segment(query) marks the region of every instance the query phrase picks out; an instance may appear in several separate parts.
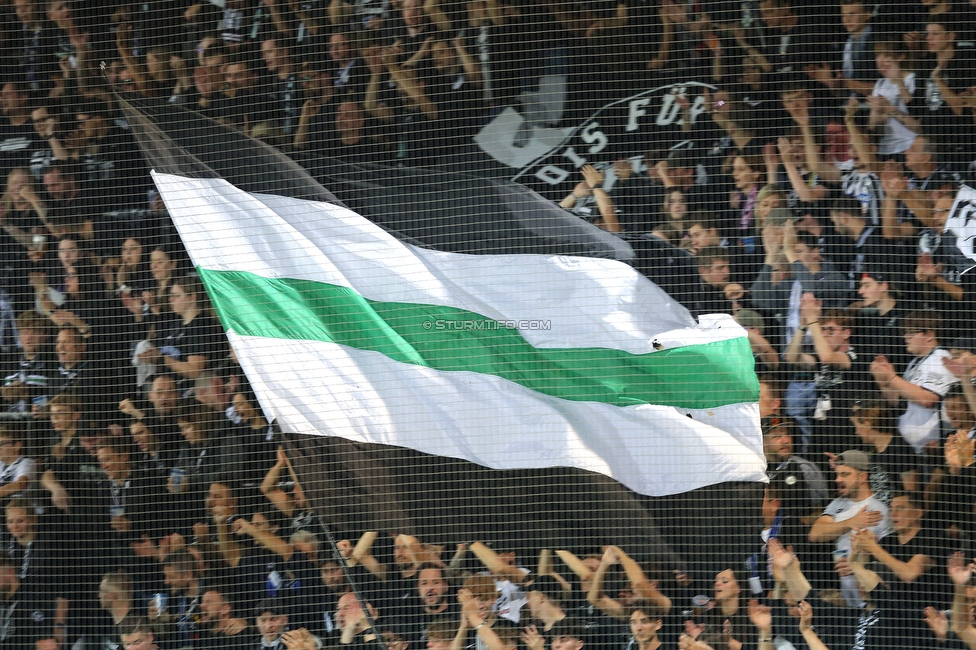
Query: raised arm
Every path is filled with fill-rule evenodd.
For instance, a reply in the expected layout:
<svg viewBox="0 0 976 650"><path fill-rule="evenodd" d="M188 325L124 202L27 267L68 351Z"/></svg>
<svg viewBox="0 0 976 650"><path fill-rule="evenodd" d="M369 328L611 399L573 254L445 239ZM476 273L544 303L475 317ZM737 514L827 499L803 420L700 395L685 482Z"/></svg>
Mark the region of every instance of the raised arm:
<svg viewBox="0 0 976 650"><path fill-rule="evenodd" d="M885 202L890 197L896 201L901 201L910 212L921 222L927 226L933 226L931 221L934 204L935 193L919 189L909 189L908 184L908 179L901 164L891 161L886 161L882 166L880 177L884 194ZM897 224L902 239L913 236L916 229L909 223ZM883 221L883 229L886 223Z"/></svg>
<svg viewBox="0 0 976 650"><path fill-rule="evenodd" d="M507 650L506 646L495 632L480 615L478 611L478 604L471 592L466 589L461 589L458 593L458 600L461 604L462 608L462 615L466 620L467 624L476 631L478 638L488 650Z"/></svg>
<svg viewBox="0 0 976 650"><path fill-rule="evenodd" d="M657 52L654 58L646 64L648 70L657 70L666 67L669 61L674 41L675 31L675 26L672 17L674 12L672 0L663 0L659 14L662 25L662 32Z"/></svg>
<svg viewBox="0 0 976 650"><path fill-rule="evenodd" d="M756 628L757 632L757 636L758 650L774 650L773 639L773 620L771 608L765 605L760 605L756 599L751 599L748 604L747 612L750 620Z"/></svg>
<svg viewBox="0 0 976 650"><path fill-rule="evenodd" d="M463 39L460 36L453 39L452 43L464 69L467 81L479 87L483 85L482 73L481 68L476 61L468 52L464 45Z"/></svg>
<svg viewBox="0 0 976 650"><path fill-rule="evenodd" d="M243 555L243 550L241 545L234 540L229 526L227 522L228 517L226 513L215 513L213 516L215 527L217 531L217 547L222 558L227 566L234 568L238 566Z"/></svg>
<svg viewBox="0 0 976 650"><path fill-rule="evenodd" d="M658 590L656 582L648 580L639 564L618 547L613 547L619 561L627 576L628 580L636 593L641 597L650 600L663 609L665 615L669 612L672 604L670 599Z"/></svg>
<svg viewBox="0 0 976 650"><path fill-rule="evenodd" d="M822 329L821 316L821 306L813 294L802 294L801 299L801 319L806 322L813 341L817 357L820 363L846 370L851 367L851 359L847 354L841 351L834 350L825 337Z"/></svg>
<svg viewBox="0 0 976 650"><path fill-rule="evenodd" d="M286 561L290 560L294 553L294 548L290 544L280 537L269 531L262 530L254 526L244 518L239 518L233 522L232 526L234 534L249 534L257 543L280 556Z"/></svg>
<svg viewBox="0 0 976 650"><path fill-rule="evenodd" d="M494 551L481 542L476 542L470 545L471 552L486 566L493 575L505 578L509 580L514 584L520 584L524 581L525 575L519 568L508 564Z"/></svg>
<svg viewBox="0 0 976 650"><path fill-rule="evenodd" d="M134 54L132 47L133 26L129 23L120 23L116 35L116 46L123 63L128 71L139 92L143 94L152 95L150 84L151 79L147 69Z"/></svg>
<svg viewBox="0 0 976 650"><path fill-rule="evenodd" d="M810 650L829 650L813 629L812 623L813 617L813 610L811 605L805 601L801 601L798 606L800 612L799 629Z"/></svg>
<svg viewBox="0 0 976 650"><path fill-rule="evenodd" d="M604 173L590 165L584 165L580 170L595 199L601 216L601 227L611 232L621 232L622 228L616 216L616 210L612 199L602 186L604 179Z"/></svg>
<svg viewBox="0 0 976 650"><path fill-rule="evenodd" d="M609 616L618 618L625 615L624 607L617 601L604 593L603 586L606 574L609 570L618 560L614 546L606 549L601 560L599 567L593 575L591 586L586 599L593 605Z"/></svg>
<svg viewBox="0 0 976 650"><path fill-rule="evenodd" d="M594 572L585 565L582 560L568 550L558 550L554 553L582 580L588 580L592 579Z"/></svg>
<svg viewBox="0 0 976 650"><path fill-rule="evenodd" d="M838 182L842 179L840 171L832 165L823 162L820 157L815 136L810 121L808 108L804 106L795 106L787 105L787 109L794 121L799 125L803 139L807 168L829 182Z"/></svg>
<svg viewBox="0 0 976 650"><path fill-rule="evenodd" d="M791 597L798 601L803 600L810 592L811 586L800 568L799 562L794 554L784 548L778 539L772 537L767 544L767 552L771 559L774 578L784 584Z"/></svg>
<svg viewBox="0 0 976 650"><path fill-rule="evenodd" d="M450 650L464 650L470 628L466 615L462 613L460 617L460 620L457 632L451 644Z"/></svg>
<svg viewBox="0 0 976 650"><path fill-rule="evenodd" d="M273 505L287 516L292 516L294 512L294 504L291 498L278 486L282 472L288 465L288 461L283 449L280 445L277 450L277 458L276 462L269 470L261 484L260 489L261 493L265 495Z"/></svg>
<svg viewBox="0 0 976 650"><path fill-rule="evenodd" d="M360 538L352 551L351 560L362 565L368 571L377 577L381 580L385 581L387 577L387 566L381 563L371 555L371 548L378 535L377 531L366 531Z"/></svg>
<svg viewBox="0 0 976 650"><path fill-rule="evenodd" d="M954 593L951 612L951 629L970 649L976 650L976 629L970 619L970 611L966 588L975 567L973 563L966 563L964 556L961 552L955 552L948 562L948 572L954 587Z"/></svg>
<svg viewBox="0 0 976 650"><path fill-rule="evenodd" d="M415 102L426 117L431 120L436 120L438 116L438 107L424 92L422 87L418 82L413 72L398 65L393 59L391 55L386 55L385 61L390 75L397 85L409 98Z"/></svg>
<svg viewBox="0 0 976 650"><path fill-rule="evenodd" d="M811 369L816 367L816 360L812 355L802 352L802 348L806 333L806 325L802 322L800 327L795 330L786 350L783 356L787 362L804 369Z"/></svg>
<svg viewBox="0 0 976 650"><path fill-rule="evenodd" d="M882 186L884 193L879 210L882 228L882 235L886 240L901 241L910 240L915 234L915 227L909 222L899 222L897 218L899 196L903 190L907 190L907 180L902 176L897 177L888 169L894 164L890 161L885 163L881 176Z"/></svg>
<svg viewBox="0 0 976 650"><path fill-rule="evenodd" d="M855 97L850 97L845 108L845 115L844 122L850 136L850 141L858 156L867 169L876 173L880 173L881 167L870 144L866 135L857 124L856 115L860 105L859 101Z"/></svg>
<svg viewBox="0 0 976 650"><path fill-rule="evenodd" d="M804 203L812 203L822 200L827 197L828 191L826 187L818 184L811 187L804 180L798 167L792 159L793 148L788 139L780 137L777 142L777 147L780 155L779 157L790 181L791 185L799 200Z"/></svg>
<svg viewBox="0 0 976 650"><path fill-rule="evenodd" d="M536 574L540 576L550 576L557 580L561 585L564 592L568 595L572 590L572 585L554 569L552 562L552 551L549 549L541 549Z"/></svg>

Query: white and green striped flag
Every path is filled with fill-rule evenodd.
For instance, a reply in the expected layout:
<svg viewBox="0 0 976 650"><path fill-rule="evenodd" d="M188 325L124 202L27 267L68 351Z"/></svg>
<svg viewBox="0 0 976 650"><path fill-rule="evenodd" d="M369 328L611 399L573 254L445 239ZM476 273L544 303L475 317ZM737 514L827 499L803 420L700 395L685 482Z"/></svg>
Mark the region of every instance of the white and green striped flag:
<svg viewBox="0 0 976 650"><path fill-rule="evenodd" d="M716 316L697 323L686 310L627 264L603 259L536 255L467 255L426 250L403 243L363 217L337 205L243 192L225 181L153 173L156 185L203 281L238 358L268 417L276 418L284 431L398 446L500 469L573 467L605 474L644 495L665 495L732 480L763 481L765 466L758 423L758 386L746 334L730 317Z"/></svg>

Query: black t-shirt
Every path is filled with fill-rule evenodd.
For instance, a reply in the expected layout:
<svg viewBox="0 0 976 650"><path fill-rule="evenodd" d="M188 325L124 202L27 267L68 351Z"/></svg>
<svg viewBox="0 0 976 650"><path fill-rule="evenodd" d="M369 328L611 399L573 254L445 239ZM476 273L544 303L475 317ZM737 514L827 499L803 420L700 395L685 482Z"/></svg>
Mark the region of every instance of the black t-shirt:
<svg viewBox="0 0 976 650"><path fill-rule="evenodd" d="M731 137L711 119L702 119L706 116L700 116L695 122L693 129L687 136L694 144L693 150L698 157L698 162L704 167L709 185L722 183L730 176L722 170L728 156L737 153L738 149ZM698 206L700 210L705 206Z"/></svg>
<svg viewBox="0 0 976 650"><path fill-rule="evenodd" d="M46 92L50 90L53 85L52 78L59 73L57 52L58 48L58 31L55 25L49 21L41 20L37 28L31 28L18 22L14 28L17 35L16 39L17 53L20 65L20 80L27 82L32 90Z"/></svg>
<svg viewBox="0 0 976 650"><path fill-rule="evenodd" d="M45 199L48 207L47 219L55 225L71 229L81 225L84 221L90 220L96 225L100 220L100 215L105 212L105 207L96 191L83 187L74 198L63 200L58 200L48 195ZM77 182L82 185L83 180L79 178ZM103 242L95 242L97 246ZM117 251L109 251L113 254Z"/></svg>
<svg viewBox="0 0 976 650"><path fill-rule="evenodd" d="M703 616L699 617L695 622L706 625L705 632L710 633L723 633L726 621L730 624L731 637L741 642L743 647L754 647L758 637L756 628L749 619L746 610L746 605L743 600L735 614L728 616L723 614L719 605L705 612ZM740 601L745 597L740 595Z"/></svg>
<svg viewBox="0 0 976 650"><path fill-rule="evenodd" d="M129 131L113 125L106 136L98 142L98 149L96 154L85 153L82 157L82 163L88 173L88 180L101 196L105 197L107 210L116 210L128 208L145 208L148 201L146 191L151 186L147 179L148 171L137 144Z"/></svg>
<svg viewBox="0 0 976 650"><path fill-rule="evenodd" d="M41 146L41 142L29 119L23 124L17 127L4 118L0 123L0 171L5 179L8 173L16 167L27 167L30 162L31 152Z"/></svg>
<svg viewBox="0 0 976 650"><path fill-rule="evenodd" d="M52 470L60 484L67 490L76 509L91 503L92 490L102 475L97 459L90 455L80 444L80 438L91 434L86 431L79 430L68 445L60 459L48 454L43 468ZM51 440L51 447L60 440L59 434L53 434L57 436Z"/></svg>
<svg viewBox="0 0 976 650"><path fill-rule="evenodd" d="M431 145L440 153L449 154L459 147L468 144L481 126L481 120L484 115L480 92L467 78L463 72L456 74L434 73L425 85L425 94L436 105L438 116L432 132L439 135Z"/></svg>
<svg viewBox="0 0 976 650"><path fill-rule="evenodd" d="M338 103L334 98L327 103L320 106L319 112L308 120L307 138L304 151L309 160L308 166L315 172L323 164L316 159L321 156L334 157L336 148L339 142L338 135L335 128L335 120Z"/></svg>
<svg viewBox="0 0 976 650"><path fill-rule="evenodd" d="M822 58L823 25L816 23L812 17L801 13L795 26L787 31L765 29L759 42L756 44L772 66L773 75L771 81L776 82L788 73L801 73L805 66L816 63ZM801 10L803 5L795 5L793 10Z"/></svg>
<svg viewBox="0 0 976 650"><path fill-rule="evenodd" d="M123 650L120 636L118 628L112 619L104 609L97 612L93 612L92 620L89 625L89 631L87 636L91 639L86 642L86 646L91 642L96 650Z"/></svg>
<svg viewBox="0 0 976 650"><path fill-rule="evenodd" d="M397 136L396 165L401 166L424 166L432 163L435 153L431 147L430 136L433 122L419 108L402 104L397 113Z"/></svg>
<svg viewBox="0 0 976 650"><path fill-rule="evenodd" d="M852 346L844 353L850 360L850 368L843 369L822 363L814 375L814 382L818 395L826 395L830 397L832 406L831 411L837 409L841 411L844 418L850 417L852 407L855 401L862 398L873 390L874 381L869 369L871 361L861 354Z"/></svg>
<svg viewBox="0 0 976 650"><path fill-rule="evenodd" d="M297 74L291 73L284 80L277 76L272 77L268 97L271 101L271 111L268 117L273 120L275 125L286 135L292 136L297 128L304 100L300 80Z"/></svg>
<svg viewBox="0 0 976 650"><path fill-rule="evenodd" d="M619 650L624 647L630 637L629 623L607 616L594 606L587 604L567 609L567 614L582 625L586 633L585 646L595 650Z"/></svg>
<svg viewBox="0 0 976 650"><path fill-rule="evenodd" d="M78 397L82 404L83 412L83 421L91 426L107 424L106 419L112 414L113 406L117 405L118 400L116 396L107 394L104 388L104 378L103 367L94 359L87 359L68 369L62 365L58 365L58 375L52 383L52 389L48 395L65 394L69 393Z"/></svg>
<svg viewBox="0 0 976 650"><path fill-rule="evenodd" d="M856 292L862 275L867 272L884 274L895 282L897 286L905 286L909 279L909 265L905 255L903 249L883 237L880 226L872 226L868 225L853 244L852 251L852 258L847 269L847 273L852 294L852 299L856 298Z"/></svg>
<svg viewBox="0 0 976 650"><path fill-rule="evenodd" d="M732 315L732 303L726 297L723 289L701 282L697 309L694 311L698 314L720 313Z"/></svg>
<svg viewBox="0 0 976 650"><path fill-rule="evenodd" d="M9 386L16 382L26 388L28 394L26 398L21 400L5 402L4 406L8 411L21 412L29 411L34 400L48 395L49 391L48 386L58 373L58 361L49 348L37 353L31 360L25 359L23 353L3 367L3 386Z"/></svg>
<svg viewBox="0 0 976 650"><path fill-rule="evenodd" d="M852 334L852 341L857 350L864 350L863 355L869 362L879 355L885 355L895 367L899 375L904 371L912 357L906 352L902 326L902 321L909 311L897 303L892 309L882 316L876 308L866 308L859 311Z"/></svg>
<svg viewBox="0 0 976 650"><path fill-rule="evenodd" d="M914 537L905 544L899 543L897 534L889 535L878 543L899 562L908 562L915 556L921 554L928 556L931 562L929 569L915 580L909 583L901 580L884 566L875 567L889 588L887 614L883 622L883 628L891 640L904 647L929 647L932 636L922 614L925 607L932 606L939 610L946 608L951 602L951 592L947 582L944 568L947 554L942 535L923 527ZM884 589L883 585L876 589Z"/></svg>
<svg viewBox="0 0 976 650"><path fill-rule="evenodd" d="M186 361L189 357L202 356L207 358L208 365L212 362L226 359L229 353L226 340L222 330L216 321L206 314L199 314L188 323L184 323L181 319L173 323L170 328L157 339L156 344L162 354L172 357L180 361Z"/></svg>
<svg viewBox="0 0 976 650"><path fill-rule="evenodd" d="M396 613L386 618L395 619L404 639L410 642L413 647L426 647L427 641L427 626L434 621L448 619L457 620L460 614L460 609L454 593L449 593L446 597L448 605L446 609L441 612L433 614L427 613L418 596L408 599Z"/></svg>
<svg viewBox="0 0 976 650"><path fill-rule="evenodd" d="M399 570L395 570L388 575L386 582L381 585L377 585L376 599L374 603L381 612L390 615L400 611L417 597L418 579L416 574L405 578Z"/></svg>
<svg viewBox="0 0 976 650"><path fill-rule="evenodd" d="M617 180L612 188L610 196L617 211L617 217L625 232L637 234L649 233L655 225L667 220L667 215L662 212L663 193L664 189L660 184L643 175L635 175L625 181Z"/></svg>
<svg viewBox="0 0 976 650"><path fill-rule="evenodd" d="M918 469L918 456L910 445L900 435L895 434L885 450L881 452L876 451L873 447L865 447L864 450L871 453L871 466L869 474L869 482L875 497L889 506L894 493L905 489L902 483L902 475Z"/></svg>
<svg viewBox="0 0 976 650"><path fill-rule="evenodd" d="M852 426L849 420L854 402L873 392L875 383L869 370L871 361L859 354L852 345L846 353L851 362L850 367L846 370L822 364L814 374L814 382L818 399L822 404L825 398L829 398L830 406L824 419L814 419L814 436L807 457L821 465L825 460L824 452L839 453L845 449L857 446Z"/></svg>
<svg viewBox="0 0 976 650"><path fill-rule="evenodd" d="M783 107L778 86L775 82L777 74L764 75L758 87L743 84L738 87L741 102L750 107L751 111L747 111L742 126L747 129L762 134L764 138L769 138L788 135L795 125L792 119ZM788 67L792 65L784 62L782 67Z"/></svg>
<svg viewBox="0 0 976 650"><path fill-rule="evenodd" d="M926 520L932 527L944 530L955 525L965 533L972 535L976 527L973 510L974 496L976 492L976 464L962 469L957 475L947 471L940 485L931 510L926 514ZM941 448L936 456L941 458L943 453Z"/></svg>
<svg viewBox="0 0 976 650"><path fill-rule="evenodd" d="M956 116L945 99L940 89L931 76L936 64L935 58L924 60L918 79L918 85L924 87L924 103L912 112L921 119L926 131L941 136L949 135L953 137L959 137L958 127L963 127L971 134L973 130L973 122L965 110L961 116ZM970 50L956 47L954 55L942 70L941 77L945 84L956 94L960 93L976 84L976 58Z"/></svg>
<svg viewBox="0 0 976 650"><path fill-rule="evenodd" d="M875 608L870 610L830 605L810 594L806 600L815 603L814 629L827 648L849 648L856 647L866 650L886 650L894 646L885 645L886 637L881 633L885 612L883 608Z"/></svg>
<svg viewBox="0 0 976 650"><path fill-rule="evenodd" d="M0 650L21 650L34 646L33 631L33 624L28 613L22 605L19 593L15 593L10 598L0 601Z"/></svg>
<svg viewBox="0 0 976 650"><path fill-rule="evenodd" d="M354 101L361 102L365 95L365 91L370 79L370 72L363 60L357 58L337 70L334 74L334 84L336 95L339 101Z"/></svg>
<svg viewBox="0 0 976 650"><path fill-rule="evenodd" d="M222 94L214 100L214 107L218 118L242 130L245 126L249 128L266 119L266 108L267 96L254 90L246 90L242 89L232 97Z"/></svg>
<svg viewBox="0 0 976 650"><path fill-rule="evenodd" d="M167 476L155 471L132 470L128 479L121 484L114 484L106 478L98 482L93 497L93 510L105 525L116 513L116 508L130 521L131 527L127 532L112 532L113 537L117 537L126 545L138 541L145 535L152 539L157 539L171 530L171 525L168 495L165 490L165 483Z"/></svg>
<svg viewBox="0 0 976 650"><path fill-rule="evenodd" d="M262 598L290 598L292 585L285 571L285 562L281 556L256 543L249 539L244 539L245 552L238 565L230 574L235 590L238 594L236 605L237 610L243 612L251 612Z"/></svg>
<svg viewBox="0 0 976 650"><path fill-rule="evenodd" d="M21 211L12 207L4 213L4 223L22 230L27 233L41 234L49 239L49 233L37 214L32 208ZM21 267L26 261L26 249L3 229L0 229L0 252L3 263L14 263ZM46 241L46 248L51 249L51 242ZM8 284L9 279L3 284Z"/></svg>
<svg viewBox="0 0 976 650"><path fill-rule="evenodd" d="M49 628L53 626L57 598L62 597L71 600L73 595L72 590L78 588L77 578L70 569L71 563L65 549L58 545L48 536L41 537L39 534L32 543L22 546L10 538L4 552L15 563L20 584L17 594L21 606L36 630L45 625Z"/></svg>

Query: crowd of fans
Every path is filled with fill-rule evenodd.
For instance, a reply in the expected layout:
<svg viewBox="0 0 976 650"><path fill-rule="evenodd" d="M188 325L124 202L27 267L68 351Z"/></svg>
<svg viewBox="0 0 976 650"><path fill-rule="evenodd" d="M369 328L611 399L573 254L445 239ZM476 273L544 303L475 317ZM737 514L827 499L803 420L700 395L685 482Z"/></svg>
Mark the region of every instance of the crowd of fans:
<svg viewBox="0 0 976 650"><path fill-rule="evenodd" d="M6 519L0 539L0 648L366 647L499 650L709 648L976 647L969 555L976 530L976 413L973 261L944 227L960 185L972 176L976 149L976 3L943 1L806 3L778 0L562 3L545 0L226 0L222 3L11 0L0 5L0 170L7 181L0 201L0 343L5 421L0 423L0 492ZM675 567L635 561L618 547L545 551L530 571L512 551L467 539L451 553L399 531L367 533L332 550L238 365L157 199L138 149L114 102L113 87L183 105L310 162L317 156L412 166L477 156L471 137L504 107L521 105L545 76L565 79L563 127L603 104L663 82L699 79L717 88L701 97L674 96L684 118L657 132L642 156L623 150L614 164L579 165L582 179L560 205L633 243L638 268L696 313L729 312L747 329L760 376L760 407L770 478L753 556L729 558L709 590Z"/></svg>

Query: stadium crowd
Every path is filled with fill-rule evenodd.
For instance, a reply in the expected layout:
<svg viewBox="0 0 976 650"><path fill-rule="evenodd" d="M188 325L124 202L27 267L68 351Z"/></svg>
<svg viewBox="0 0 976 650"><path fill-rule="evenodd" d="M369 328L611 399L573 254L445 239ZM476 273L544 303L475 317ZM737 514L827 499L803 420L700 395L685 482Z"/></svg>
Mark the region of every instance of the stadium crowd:
<svg viewBox="0 0 976 650"><path fill-rule="evenodd" d="M971 250L943 232L958 192L976 160L976 2L928 0L810 4L792 0L553 2L546 0L226 0L222 3L11 0L0 4L0 169L6 181L0 203L0 342L4 420L0 424L0 492L6 520L0 539L0 648L386 648L576 650L839 648L976 648L971 556L976 525L976 342ZM748 331L760 377L760 408L769 475L754 555L728 558L711 587L652 557L635 561L621 548L545 550L531 571L512 548L465 539L450 551L401 531L346 531L354 538L327 545L292 468L239 368L167 218L112 91L117 87L197 111L308 162L319 156L412 166L480 156L471 138L490 118L540 92L540 78L556 75L566 80L562 126L576 124L596 107L654 85L699 78L716 87L701 98L674 96L685 119L659 131L643 152L615 152L606 164L580 165L581 180L559 205L633 243L638 268L696 314L728 312Z"/></svg>

